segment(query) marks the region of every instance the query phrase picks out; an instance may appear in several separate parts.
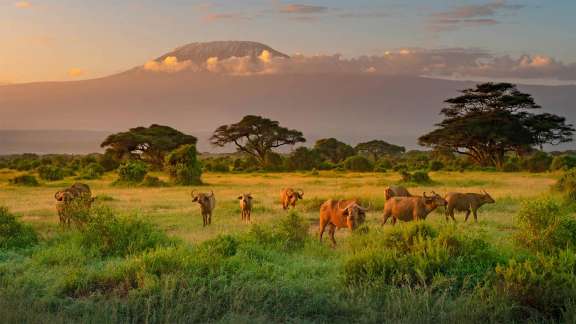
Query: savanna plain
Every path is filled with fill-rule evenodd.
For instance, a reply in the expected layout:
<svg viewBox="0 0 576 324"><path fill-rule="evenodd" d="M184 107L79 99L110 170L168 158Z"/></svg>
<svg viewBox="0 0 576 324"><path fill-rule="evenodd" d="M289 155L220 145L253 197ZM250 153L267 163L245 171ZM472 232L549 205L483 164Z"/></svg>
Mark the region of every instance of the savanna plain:
<svg viewBox="0 0 576 324"><path fill-rule="evenodd" d="M472 218L464 223L464 213L456 214L456 223L446 221L441 207L423 221L381 226L385 187L400 182L400 176L395 172L365 173L329 171L290 173L206 173L202 174L203 185L194 187L172 186L156 188L113 186L114 176L111 172L98 180L86 180L96 198L91 212L98 221L89 223L81 229L64 230L59 227L53 192L74 183L72 177L30 188L9 185L7 180L18 175L18 171L0 170L0 204L2 217L13 220L10 226L15 244L0 249L0 318L2 322L60 323L77 322L92 323L269 322L361 322L423 323L442 322L576 322L576 256L572 249L576 236L573 202L552 189L563 174L559 172L536 173L514 172L430 172L432 183L426 185L406 184L412 194L488 191L496 202L480 208L477 224ZM317 235L320 206L326 199L358 198L363 206L369 206L365 224L353 232L343 228L336 232L337 247L331 248L327 235L321 243ZM203 227L199 205L191 201L191 190L215 193L216 203L211 225ZM305 196L292 211L283 210L280 201L280 190L286 187L302 189ZM255 199L251 223L242 222L237 196L250 192Z"/></svg>

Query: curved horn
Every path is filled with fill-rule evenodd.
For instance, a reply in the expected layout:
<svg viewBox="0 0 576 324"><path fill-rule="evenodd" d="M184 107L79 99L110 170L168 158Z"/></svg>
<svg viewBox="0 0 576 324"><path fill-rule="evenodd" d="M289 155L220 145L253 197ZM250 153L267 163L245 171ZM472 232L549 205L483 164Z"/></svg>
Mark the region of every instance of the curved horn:
<svg viewBox="0 0 576 324"><path fill-rule="evenodd" d="M484 194L488 194L484 188L481 188L481 190Z"/></svg>
<svg viewBox="0 0 576 324"><path fill-rule="evenodd" d="M423 197L425 198L429 198L427 197L425 192L423 192Z"/></svg>
<svg viewBox="0 0 576 324"><path fill-rule="evenodd" d="M192 190L191 193L191 197L194 198L195 197L194 192L195 194L195 190Z"/></svg>
<svg viewBox="0 0 576 324"><path fill-rule="evenodd" d="M301 197L302 196L304 195L304 191L302 189L298 189L298 191Z"/></svg>
<svg viewBox="0 0 576 324"><path fill-rule="evenodd" d="M57 200L58 200L57 195L61 192L63 191L58 191L54 194L54 198Z"/></svg>
<svg viewBox="0 0 576 324"><path fill-rule="evenodd" d="M214 194L213 190L210 190L211 194L211 196L214 196Z"/></svg>

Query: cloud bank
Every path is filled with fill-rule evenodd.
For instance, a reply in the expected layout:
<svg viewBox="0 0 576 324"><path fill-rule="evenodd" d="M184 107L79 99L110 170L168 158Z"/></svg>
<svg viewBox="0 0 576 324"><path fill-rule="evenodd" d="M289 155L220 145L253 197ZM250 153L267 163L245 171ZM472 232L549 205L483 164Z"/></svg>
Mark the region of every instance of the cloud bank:
<svg viewBox="0 0 576 324"><path fill-rule="evenodd" d="M523 5L510 4L504 0L496 0L485 4L475 5L461 5L445 11L432 14L429 21L430 29L434 31L440 31L453 30L465 27L489 25L494 25L501 22L496 18L501 12L508 11L516 11L522 9Z"/></svg>
<svg viewBox="0 0 576 324"><path fill-rule="evenodd" d="M157 72L178 72L186 70L210 72L241 76L273 74L327 74L331 73L350 74L399 75L440 77L449 78L496 78L576 81L576 63L568 64L544 55L524 55L517 57L506 55L496 56L484 50L455 48L451 49L431 49L410 48L384 52L380 55L346 58L340 55L316 55L310 56L299 54L294 55L289 58L274 57L266 50L256 57L234 57L222 60L212 56L204 62L195 64L189 61L180 62L176 57L167 57L162 62L150 61L143 66L145 70Z"/></svg>

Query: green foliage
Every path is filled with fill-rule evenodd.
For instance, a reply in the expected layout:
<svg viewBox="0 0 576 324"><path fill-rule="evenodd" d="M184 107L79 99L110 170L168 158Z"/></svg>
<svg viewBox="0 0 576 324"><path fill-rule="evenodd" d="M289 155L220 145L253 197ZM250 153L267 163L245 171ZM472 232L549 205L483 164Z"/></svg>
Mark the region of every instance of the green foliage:
<svg viewBox="0 0 576 324"><path fill-rule="evenodd" d="M522 205L516 217L516 222L519 229L515 236L517 241L524 246L538 251L551 252L559 249L572 248L576 247L576 219L566 211L563 207L553 200L549 198L542 198L540 199L525 201Z"/></svg>
<svg viewBox="0 0 576 324"><path fill-rule="evenodd" d="M507 265L495 267L495 289L501 294L505 295L524 309L526 313L537 311L544 315L543 317L557 321L561 319L563 314L576 298L576 254L572 251L564 251L556 255L546 256L540 255L535 258L522 261L512 259Z"/></svg>
<svg viewBox="0 0 576 324"><path fill-rule="evenodd" d="M148 171L148 166L144 162L137 160L129 160L121 165L117 170L118 174L118 178L117 183L123 183L134 184L142 182Z"/></svg>
<svg viewBox="0 0 576 324"><path fill-rule="evenodd" d="M352 156L347 158L343 161L343 165L345 169L350 171L365 172L369 172L374 170L374 167L371 161L366 158L365 157L356 155L357 156Z"/></svg>
<svg viewBox="0 0 576 324"><path fill-rule="evenodd" d="M120 165L119 161L118 160L115 155L115 153L113 150L107 149L104 154L100 155L98 159L98 163L104 170L104 172L109 172L117 169Z"/></svg>
<svg viewBox="0 0 576 324"><path fill-rule="evenodd" d="M200 163L197 158L197 153L195 145L183 145L170 153L166 158L165 166L172 182L178 185L196 185L201 184L201 175L202 171Z"/></svg>
<svg viewBox="0 0 576 324"><path fill-rule="evenodd" d="M159 178L154 176L146 175L140 185L144 187L164 187L168 185L167 183L163 181Z"/></svg>
<svg viewBox="0 0 576 324"><path fill-rule="evenodd" d="M321 139L316 142L314 148L320 155L324 160L335 164L339 163L343 161L347 158L351 156L356 155L354 149L349 145L338 140L334 138L327 138L325 139Z"/></svg>
<svg viewBox="0 0 576 324"><path fill-rule="evenodd" d="M117 217L111 209L103 207L96 207L91 210L89 221L81 230L81 244L88 249L96 251L103 256L125 256L143 252L161 246L168 246L174 243L165 234L150 223L141 219L133 217Z"/></svg>
<svg viewBox="0 0 576 324"><path fill-rule="evenodd" d="M576 156L572 155L564 154L563 155L559 155L554 157L552 161L550 166L550 170L555 171L559 170L563 170L565 171L574 168L576 168Z"/></svg>
<svg viewBox="0 0 576 324"><path fill-rule="evenodd" d="M548 154L542 151L537 151L527 158L522 161L523 167L527 171L536 173L548 171L552 162L552 157Z"/></svg>
<svg viewBox="0 0 576 324"><path fill-rule="evenodd" d="M25 248L34 245L39 241L36 233L30 225L24 224L18 221L15 216L10 213L6 207L0 207L0 250L19 248Z"/></svg>
<svg viewBox="0 0 576 324"><path fill-rule="evenodd" d="M64 173L61 167L50 165L44 165L40 167L39 167L37 171L40 178L40 179L48 181L53 181L62 180L64 177Z"/></svg>
<svg viewBox="0 0 576 324"><path fill-rule="evenodd" d="M285 218L281 219L277 228L277 236L282 243L283 247L287 250L293 250L302 248L306 242L308 238L308 232L309 226L304 219L295 212L290 212Z"/></svg>
<svg viewBox="0 0 576 324"><path fill-rule="evenodd" d="M432 160L429 163L429 167L427 168L431 171L439 171L445 168L444 163L438 160Z"/></svg>
<svg viewBox="0 0 576 324"><path fill-rule="evenodd" d="M17 176L9 180L9 183L13 185L22 186L31 186L29 187L39 186L39 183L35 176L27 174L23 175Z"/></svg>
<svg viewBox="0 0 576 324"><path fill-rule="evenodd" d="M554 187L558 191L562 193L567 199L572 202L576 201L576 169L571 169L563 174L561 178L557 182Z"/></svg>
<svg viewBox="0 0 576 324"><path fill-rule="evenodd" d="M263 165L263 170L268 171L282 171L284 167L284 161L283 157L279 154L274 152L268 152L265 157L264 166Z"/></svg>
<svg viewBox="0 0 576 324"><path fill-rule="evenodd" d="M293 170L311 170L315 168L319 168L322 158L317 150L307 148L302 146L294 150L288 157L286 163L288 169Z"/></svg>
<svg viewBox="0 0 576 324"><path fill-rule="evenodd" d="M394 145L381 140L373 140L368 142L360 143L354 148L357 154L367 156L373 160L371 161L376 161L385 156L397 156L405 152L405 148L401 146Z"/></svg>
<svg viewBox="0 0 576 324"><path fill-rule="evenodd" d="M433 182L426 171L416 171L412 173L405 171L401 171L400 174L402 178L401 181L403 183L425 184L429 184Z"/></svg>
<svg viewBox="0 0 576 324"><path fill-rule="evenodd" d="M195 145L197 140L194 136L188 135L170 127L154 124L149 127L140 127L132 128L126 132L122 132L110 135L105 140L100 146L107 149L107 154L112 154L117 161L138 158L150 164L153 169L160 170L163 165L165 155L183 145Z"/></svg>
<svg viewBox="0 0 576 324"><path fill-rule="evenodd" d="M78 178L76 179L89 180L97 179L101 178L104 173L105 169L99 164L95 162L93 162L89 164L80 169Z"/></svg>

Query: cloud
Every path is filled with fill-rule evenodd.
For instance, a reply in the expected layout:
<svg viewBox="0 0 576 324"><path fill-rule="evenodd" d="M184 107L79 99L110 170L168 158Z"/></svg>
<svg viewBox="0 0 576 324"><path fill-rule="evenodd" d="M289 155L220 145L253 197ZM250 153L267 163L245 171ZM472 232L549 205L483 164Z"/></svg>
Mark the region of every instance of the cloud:
<svg viewBox="0 0 576 324"><path fill-rule="evenodd" d="M510 4L505 0L497 0L479 5L464 5L455 7L449 10L432 14L429 20L429 29L433 31L445 31L458 29L464 27L479 26L494 25L500 23L500 21L496 19L500 12L507 10L510 11L516 11L522 9L524 5L514 5Z"/></svg>
<svg viewBox="0 0 576 324"><path fill-rule="evenodd" d="M221 60L214 56L197 66L189 61L180 62L174 57L169 57L160 62L152 61L145 64L144 69L157 72L202 71L240 76L275 74L358 74L423 76L462 79L478 79L483 78L519 80L537 80L576 81L576 63L565 63L545 55L531 55L527 54L516 57L505 55L496 55L480 49L449 48L443 49L403 48L387 51L379 55L345 58L340 55L307 55L297 54L287 58L273 56L271 52L265 51L254 57L233 57Z"/></svg>
<svg viewBox="0 0 576 324"><path fill-rule="evenodd" d="M302 4L290 4L283 6L280 8L280 12L286 14L311 14L322 13L327 11L330 9L327 7Z"/></svg>
<svg viewBox="0 0 576 324"><path fill-rule="evenodd" d="M189 60L183 61L179 61L177 57L169 56L160 61L153 60L146 62L144 66L143 65L144 70L156 72L165 72L170 73L179 72L185 70L190 70L198 68Z"/></svg>
<svg viewBox="0 0 576 324"><path fill-rule="evenodd" d="M68 76L71 77L75 78L83 76L86 74L86 71L80 68L72 68L68 70Z"/></svg>
<svg viewBox="0 0 576 324"><path fill-rule="evenodd" d="M235 20L250 19L238 13L211 13L206 15L201 19L205 22L213 22L227 20Z"/></svg>
<svg viewBox="0 0 576 324"><path fill-rule="evenodd" d="M32 3L31 3L27 1L19 1L14 3L14 6L17 8L25 9L30 8L32 7Z"/></svg>

